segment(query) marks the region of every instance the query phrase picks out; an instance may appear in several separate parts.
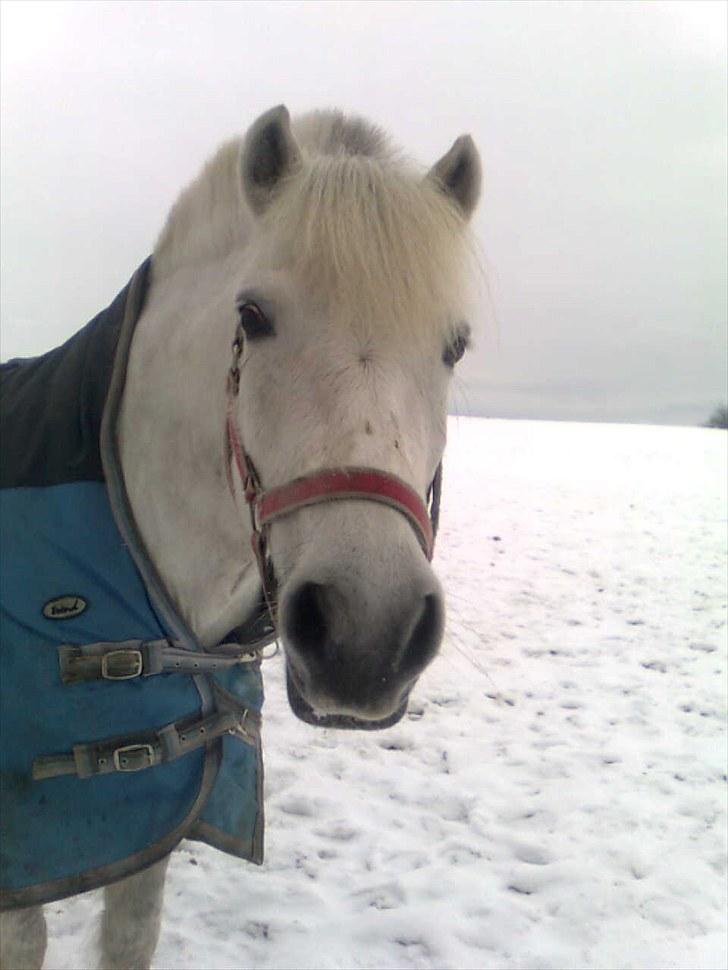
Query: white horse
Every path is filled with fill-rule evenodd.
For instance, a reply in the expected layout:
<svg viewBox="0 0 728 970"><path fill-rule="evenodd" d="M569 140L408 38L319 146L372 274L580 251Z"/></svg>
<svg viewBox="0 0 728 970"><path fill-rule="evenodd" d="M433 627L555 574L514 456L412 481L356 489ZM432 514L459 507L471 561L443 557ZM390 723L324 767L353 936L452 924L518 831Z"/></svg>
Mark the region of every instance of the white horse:
<svg viewBox="0 0 728 970"><path fill-rule="evenodd" d="M428 173L420 173L393 150L381 129L335 112L314 113L291 122L286 108L276 107L255 121L245 137L224 145L175 204L153 254L151 284L131 348L119 428L121 466L134 516L148 551L177 607L203 645L210 648L250 614L260 594L261 577L250 544L251 522L228 488L222 426L232 398L226 386L231 340L241 324L231 421L244 454L267 489L323 469L363 467L404 485L392 504L376 504L359 496L347 501L305 503L270 524L268 551L278 585L276 609L294 709L383 723L402 709L413 683L438 650L445 620L441 588L423 552L416 508L401 515L396 502L422 505L444 454L448 384L467 343L468 284L472 269L467 225L480 193L480 159L470 136L462 136ZM158 939L166 860L106 888L100 957L103 968L149 967ZM42 906L2 914L2 966L11 969L42 966L47 938Z"/></svg>

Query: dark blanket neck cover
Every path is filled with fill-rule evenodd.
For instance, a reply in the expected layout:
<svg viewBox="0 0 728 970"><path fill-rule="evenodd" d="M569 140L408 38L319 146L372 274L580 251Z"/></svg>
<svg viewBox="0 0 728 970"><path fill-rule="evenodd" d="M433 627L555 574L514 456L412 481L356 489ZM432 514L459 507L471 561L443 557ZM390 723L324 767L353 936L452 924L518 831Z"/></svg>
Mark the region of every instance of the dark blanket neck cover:
<svg viewBox="0 0 728 970"><path fill-rule="evenodd" d="M259 650L272 634L261 613L214 651L204 652L170 600L137 531L120 474L115 431L131 339L144 302L151 266L148 259L111 305L62 346L39 358L11 361L0 368L0 441L3 447L0 480L0 708L0 907L14 908L50 901L106 884L145 867L169 853L183 837L199 839L244 859L263 861L262 760L259 730L262 695Z"/></svg>

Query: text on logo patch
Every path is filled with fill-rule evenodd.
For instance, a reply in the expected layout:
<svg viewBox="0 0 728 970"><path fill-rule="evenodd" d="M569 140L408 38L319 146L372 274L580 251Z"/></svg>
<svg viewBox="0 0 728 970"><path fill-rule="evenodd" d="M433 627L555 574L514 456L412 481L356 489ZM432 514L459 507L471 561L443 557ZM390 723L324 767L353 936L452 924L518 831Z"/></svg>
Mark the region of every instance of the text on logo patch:
<svg viewBox="0 0 728 970"><path fill-rule="evenodd" d="M48 601L44 606L42 612L45 617L52 620L57 620L70 619L78 616L86 610L88 604L86 600L79 596L75 595L64 595Z"/></svg>

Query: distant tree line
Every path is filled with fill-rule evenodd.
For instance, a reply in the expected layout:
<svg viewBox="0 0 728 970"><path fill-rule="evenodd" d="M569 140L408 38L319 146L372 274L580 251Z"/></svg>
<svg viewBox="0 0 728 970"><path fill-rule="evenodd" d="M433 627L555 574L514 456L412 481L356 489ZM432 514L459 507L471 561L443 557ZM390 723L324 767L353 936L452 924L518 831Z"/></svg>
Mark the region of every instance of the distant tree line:
<svg viewBox="0 0 728 970"><path fill-rule="evenodd" d="M715 428L728 429L728 405L720 405L712 413L705 426L711 428Z"/></svg>

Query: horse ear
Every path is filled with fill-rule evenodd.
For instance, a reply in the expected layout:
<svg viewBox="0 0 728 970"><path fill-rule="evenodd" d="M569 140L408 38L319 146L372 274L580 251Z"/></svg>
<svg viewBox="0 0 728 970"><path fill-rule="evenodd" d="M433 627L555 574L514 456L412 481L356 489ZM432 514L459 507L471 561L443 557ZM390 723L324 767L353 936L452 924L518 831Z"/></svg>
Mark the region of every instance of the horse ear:
<svg viewBox="0 0 728 970"><path fill-rule="evenodd" d="M267 208L281 181L291 174L299 167L301 158L298 146L291 132L289 112L283 104L266 112L255 121L246 135L242 152L242 175L244 192L248 202L255 213L259 215Z"/></svg>
<svg viewBox="0 0 728 970"><path fill-rule="evenodd" d="M468 220L476 207L479 198L481 185L481 166L479 153L470 135L462 135L456 140L451 148L431 169L427 177L433 179L456 203Z"/></svg>

